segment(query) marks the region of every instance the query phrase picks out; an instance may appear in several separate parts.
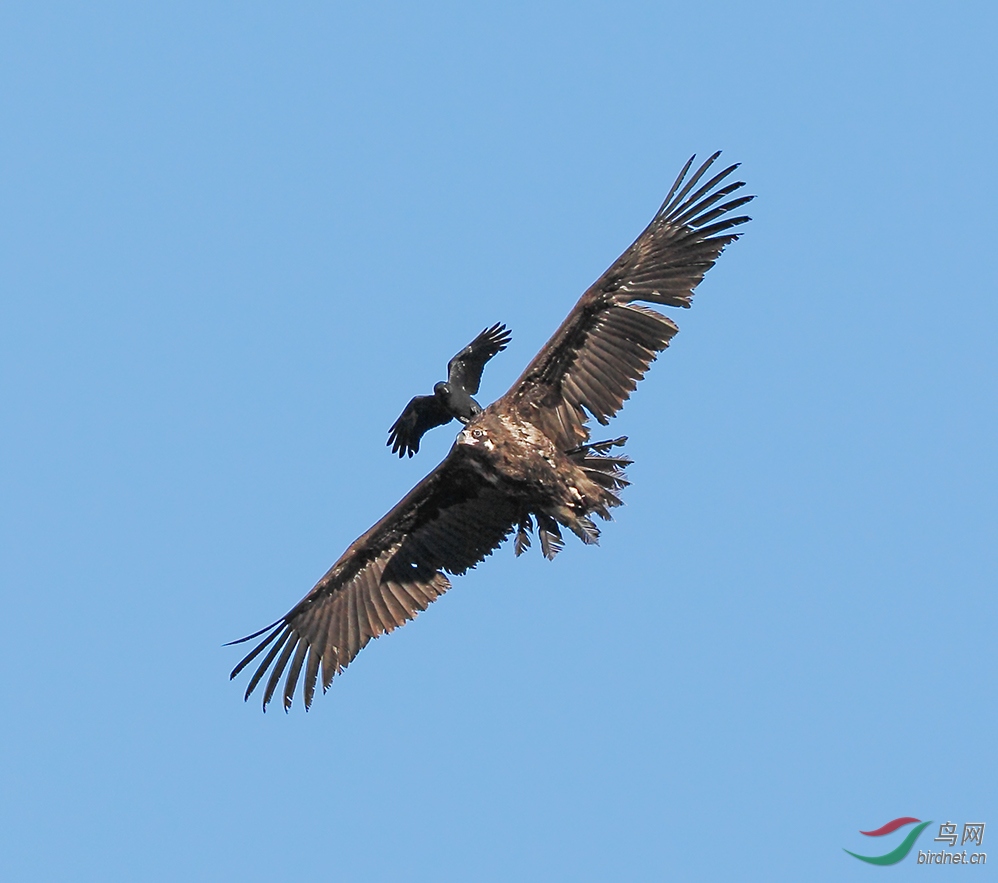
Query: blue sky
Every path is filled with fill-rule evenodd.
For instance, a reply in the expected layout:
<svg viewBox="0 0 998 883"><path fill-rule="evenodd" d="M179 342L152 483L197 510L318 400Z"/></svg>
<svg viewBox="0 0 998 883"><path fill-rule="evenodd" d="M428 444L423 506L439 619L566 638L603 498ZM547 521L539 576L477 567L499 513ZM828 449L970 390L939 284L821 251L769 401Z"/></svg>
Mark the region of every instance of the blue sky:
<svg viewBox="0 0 998 883"><path fill-rule="evenodd" d="M998 836L996 409L996 13L990 4L371 4L6 4L0 12L0 563L4 621L0 876L26 880L855 880L916 875L914 854L891 870L863 865L842 852L885 853L905 832L874 841L859 834L900 815L938 822L986 821ZM647 223L686 157L722 148L757 196L744 238L729 249L677 320L682 330L608 432L630 436L632 488L597 550L570 541L554 563L503 548L406 628L372 644L309 712L263 713L226 679L239 650L220 646L283 614L345 549L445 454L454 434L438 429L413 461L398 462L383 442L409 396L429 390L454 352L493 321L511 325L514 343L487 367L481 399L499 397L590 284Z"/></svg>

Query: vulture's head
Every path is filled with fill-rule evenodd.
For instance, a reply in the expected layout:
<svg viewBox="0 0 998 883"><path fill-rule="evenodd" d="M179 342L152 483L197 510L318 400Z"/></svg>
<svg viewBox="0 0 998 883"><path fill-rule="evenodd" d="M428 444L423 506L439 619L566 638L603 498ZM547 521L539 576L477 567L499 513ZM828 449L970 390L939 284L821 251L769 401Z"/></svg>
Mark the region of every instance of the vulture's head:
<svg viewBox="0 0 998 883"><path fill-rule="evenodd" d="M495 447L494 441L489 436L488 431L480 426L467 426L458 435L456 440L457 444L478 447L487 451L492 451Z"/></svg>

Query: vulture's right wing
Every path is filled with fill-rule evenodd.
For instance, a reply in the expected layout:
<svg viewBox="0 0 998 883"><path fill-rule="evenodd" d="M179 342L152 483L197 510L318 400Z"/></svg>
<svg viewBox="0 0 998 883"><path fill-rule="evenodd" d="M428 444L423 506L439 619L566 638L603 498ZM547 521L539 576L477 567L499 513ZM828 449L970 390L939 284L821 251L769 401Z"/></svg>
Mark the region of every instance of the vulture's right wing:
<svg viewBox="0 0 998 883"><path fill-rule="evenodd" d="M391 631L416 616L451 586L444 572L459 574L474 566L497 548L522 518L517 504L484 482L470 464L464 447L456 445L447 458L371 529L354 542L310 592L278 622L233 644L264 637L231 673L233 678L265 651L250 680L245 694L247 699L269 671L263 695L264 710L272 698L284 671L283 705L288 710L304 668L303 704L311 705L321 663L323 690L329 687L334 675L342 671L371 639Z"/></svg>

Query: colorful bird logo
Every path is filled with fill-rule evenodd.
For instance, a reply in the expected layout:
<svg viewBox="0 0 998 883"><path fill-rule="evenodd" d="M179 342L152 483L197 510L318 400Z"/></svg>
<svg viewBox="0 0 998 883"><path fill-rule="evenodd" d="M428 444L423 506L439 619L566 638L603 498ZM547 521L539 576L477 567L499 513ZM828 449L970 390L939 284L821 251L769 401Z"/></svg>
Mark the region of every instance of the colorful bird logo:
<svg viewBox="0 0 998 883"><path fill-rule="evenodd" d="M909 824L918 823L895 849L883 855L877 856L865 856L846 850L843 850L849 854L865 862L877 865L891 865L900 862L909 852L923 830L930 825L931 821L920 822L916 817L901 817L888 822L876 830L859 832L866 836L877 837L887 835Z"/></svg>

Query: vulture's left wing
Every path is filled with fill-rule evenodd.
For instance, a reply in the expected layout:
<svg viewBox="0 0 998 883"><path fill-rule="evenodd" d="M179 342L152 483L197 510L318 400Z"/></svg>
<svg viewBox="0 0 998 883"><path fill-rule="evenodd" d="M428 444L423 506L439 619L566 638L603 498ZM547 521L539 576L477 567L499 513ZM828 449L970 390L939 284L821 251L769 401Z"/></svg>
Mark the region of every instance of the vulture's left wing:
<svg viewBox="0 0 998 883"><path fill-rule="evenodd" d="M635 302L640 301L688 308L695 288L727 245L739 237L732 229L750 218L731 214L754 197L746 195L728 199L744 182L723 183L738 166L734 164L701 182L719 155L718 151L687 179L694 158L687 162L655 217L642 234L582 296L560 327L502 399L503 405L514 408L567 450L588 440L587 412L603 425L620 409L659 352L665 349L679 328L663 314Z"/></svg>
<svg viewBox="0 0 998 883"><path fill-rule="evenodd" d="M461 446L455 446L447 458L371 529L354 542L310 592L278 622L234 644L264 636L232 672L233 678L267 650L247 685L246 699L270 671L262 697L265 710L286 670L282 699L286 711L289 707L304 669L303 699L307 709L311 704L321 664L323 690L329 687L334 675L342 671L371 639L391 631L416 616L451 586L444 571L459 575L482 560L501 544L521 517L517 504L481 480Z"/></svg>

